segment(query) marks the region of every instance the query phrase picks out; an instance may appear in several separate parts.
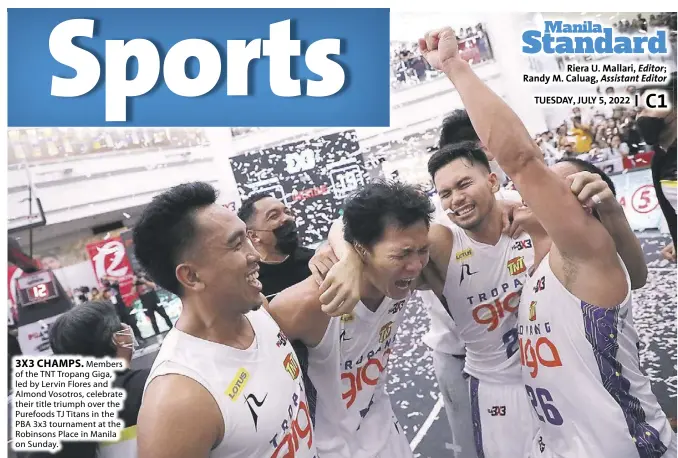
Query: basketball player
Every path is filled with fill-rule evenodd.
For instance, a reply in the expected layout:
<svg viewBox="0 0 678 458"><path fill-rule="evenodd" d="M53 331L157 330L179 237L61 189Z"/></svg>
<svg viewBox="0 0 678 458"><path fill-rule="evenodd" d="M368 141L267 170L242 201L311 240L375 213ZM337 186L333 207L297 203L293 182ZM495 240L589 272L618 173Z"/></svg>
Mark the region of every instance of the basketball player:
<svg viewBox="0 0 678 458"><path fill-rule="evenodd" d="M216 203L216 190L208 184L197 182L177 186L156 197L145 209L134 231L135 255L144 269L155 282L181 298L183 309L175 327L168 332L148 377L138 421L138 450L140 458L227 458L300 456L316 457L312 426L298 362L289 342L271 317L261 306L264 301L258 276L259 255L247 237L245 225L234 213Z"/></svg>
<svg viewBox="0 0 678 458"><path fill-rule="evenodd" d="M516 314L521 290L526 278L526 266L531 263L532 245L528 234L522 234L516 240L503 233L502 208L494 195L500 188L496 175L492 172L486 155L475 141L445 145L430 157L428 167L443 206L450 214L453 225L432 224L429 234L431 261L418 281L429 285L446 307L466 348L465 372L470 375L471 418L459 418L459 422L472 420L474 442L471 450L462 448L459 457L473 456L493 458L512 458L524 456L532 425L530 407L525 401L524 387L522 383L517 341ZM340 259L355 257L338 238L335 223L330 234L330 241ZM363 269L358 263L351 270L353 275L360 276Z"/></svg>
<svg viewBox="0 0 678 458"><path fill-rule="evenodd" d="M404 316L404 306L414 286L413 282L427 263L429 256L428 231L434 209L427 196L414 187L396 182L377 181L369 184L347 199L344 208L345 240L357 248L364 266L360 290L360 300L352 313L339 317L331 317L322 311L317 282L312 277L280 293L270 304L271 313L288 337L303 342L308 348L308 375L317 392L317 404L315 408L315 443L320 457L327 458L395 458L412 457L412 452L402 427L393 413L390 400L385 390L388 376L388 362L394 337Z"/></svg>
<svg viewBox="0 0 678 458"><path fill-rule="evenodd" d="M614 241L597 218L584 208L570 190L579 186L576 177L571 185L548 169L543 161L543 155L513 111L480 80L460 56L454 32L450 27L427 33L419 42L421 52L433 67L445 73L457 89L481 140L493 153L502 169L510 176L527 204L516 216L533 240L535 261L523 290L518 325L519 345L525 388L539 428L533 439L530 457L618 457L623 458L676 456L675 437L650 388L650 384L639 368L637 338L630 313L631 291L629 276L616 251Z"/></svg>
<svg viewBox="0 0 678 458"><path fill-rule="evenodd" d="M494 196L498 186L486 156L475 142L464 142L445 146L430 157L429 170L443 205L454 224L447 228L434 224L429 234L431 245L431 262L423 272L424 278L443 299L466 348L465 372L470 375L470 390L476 452L478 456L497 457L522 456L527 445L524 440L531 438L529 405L524 402L525 396L521 373L516 326L518 305L522 288L527 279L527 267L533 264L533 244L526 233L515 239L502 233L502 212ZM643 253L628 225L616 227L613 220L610 231L625 232L632 240L620 248L620 252L629 259L629 265L644 265ZM362 273L358 263L348 271L357 279ZM333 246L341 245L334 232L329 236ZM594 187L597 199L608 188ZM646 269L636 269L646 276ZM337 255L343 260L345 252Z"/></svg>

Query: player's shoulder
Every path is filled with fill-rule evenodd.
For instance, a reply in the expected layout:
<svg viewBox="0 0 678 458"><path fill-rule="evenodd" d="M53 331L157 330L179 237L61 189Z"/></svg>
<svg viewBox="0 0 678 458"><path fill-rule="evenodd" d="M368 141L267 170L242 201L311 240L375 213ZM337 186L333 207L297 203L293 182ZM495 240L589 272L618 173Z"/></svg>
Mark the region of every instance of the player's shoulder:
<svg viewBox="0 0 678 458"><path fill-rule="evenodd" d="M159 449L176 446L176 440L180 440L176 436L168 435L168 431L179 428L195 441L195 446L209 449L223 433L223 422L220 409L215 399L204 386L191 378L178 374L167 374L155 378L149 383L139 412L138 423L140 425L138 442L140 449ZM170 456L171 450L167 450L162 456ZM201 422L195 422L194 418L200 418Z"/></svg>
<svg viewBox="0 0 678 458"><path fill-rule="evenodd" d="M454 231L452 227L437 222L433 222L430 227L429 232L429 241L430 241L432 250L440 250L451 249L454 238Z"/></svg>

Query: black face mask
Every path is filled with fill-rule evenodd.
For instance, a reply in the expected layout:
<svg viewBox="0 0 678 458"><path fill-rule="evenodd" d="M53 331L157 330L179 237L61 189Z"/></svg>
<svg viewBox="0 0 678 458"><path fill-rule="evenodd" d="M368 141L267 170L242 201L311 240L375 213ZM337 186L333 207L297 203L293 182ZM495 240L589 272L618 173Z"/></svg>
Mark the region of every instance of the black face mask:
<svg viewBox="0 0 678 458"><path fill-rule="evenodd" d="M665 127L665 123L663 119L655 117L644 116L637 118L636 122L640 134L643 139L648 145L653 146L659 143L659 138L661 133Z"/></svg>
<svg viewBox="0 0 678 458"><path fill-rule="evenodd" d="M289 221L272 231L277 241L276 248L280 253L288 255L293 253L297 248L299 244L298 235L296 224L294 221Z"/></svg>

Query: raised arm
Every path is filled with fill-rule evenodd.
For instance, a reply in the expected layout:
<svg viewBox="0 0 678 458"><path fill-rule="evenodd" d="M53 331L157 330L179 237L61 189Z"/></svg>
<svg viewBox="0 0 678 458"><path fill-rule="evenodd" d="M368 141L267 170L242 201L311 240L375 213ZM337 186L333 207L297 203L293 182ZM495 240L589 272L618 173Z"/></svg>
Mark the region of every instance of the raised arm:
<svg viewBox="0 0 678 458"><path fill-rule="evenodd" d="M461 59L453 29L445 28L427 34L425 38L419 40L420 49L431 65L445 72L458 91L480 140L494 155L501 168L510 176L525 201L550 237L557 249L556 257L568 260L572 266L588 266L588 270L598 272L607 270L611 274L619 274L618 260L613 240L599 221L590 217L570 190L569 184L550 170L543 161L543 155L528 133L521 121L508 105L487 86L471 69L468 63ZM619 293L607 294L606 290L603 294L594 294L589 297L610 306L618 304ZM573 278L560 278L567 284ZM564 269L567 277L570 272Z"/></svg>

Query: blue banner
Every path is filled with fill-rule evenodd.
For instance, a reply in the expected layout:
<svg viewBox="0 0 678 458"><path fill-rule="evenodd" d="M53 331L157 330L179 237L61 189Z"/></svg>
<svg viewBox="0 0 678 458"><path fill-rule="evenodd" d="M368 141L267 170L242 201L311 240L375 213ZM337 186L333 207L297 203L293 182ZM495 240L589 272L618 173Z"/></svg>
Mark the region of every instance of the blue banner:
<svg viewBox="0 0 678 458"><path fill-rule="evenodd" d="M163 126L167 127L272 126L388 126L390 109L389 26L389 9L8 9L8 123L10 127Z"/></svg>

